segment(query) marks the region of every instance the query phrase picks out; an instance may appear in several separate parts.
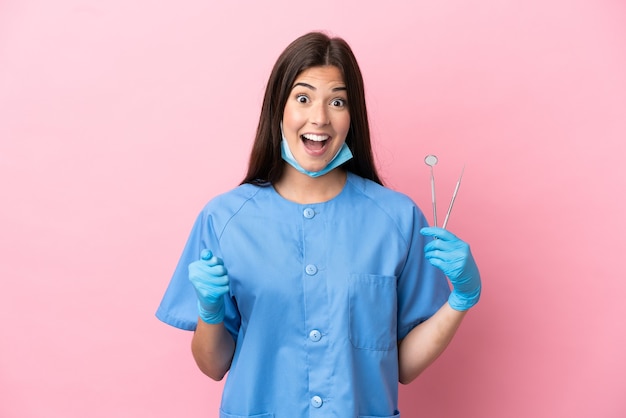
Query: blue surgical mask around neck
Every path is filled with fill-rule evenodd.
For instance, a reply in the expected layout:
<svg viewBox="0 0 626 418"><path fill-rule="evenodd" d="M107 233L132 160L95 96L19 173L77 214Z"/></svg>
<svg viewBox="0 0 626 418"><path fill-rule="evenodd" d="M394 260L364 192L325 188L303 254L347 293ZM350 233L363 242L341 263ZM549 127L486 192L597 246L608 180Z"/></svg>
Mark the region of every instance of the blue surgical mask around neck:
<svg viewBox="0 0 626 418"><path fill-rule="evenodd" d="M351 151L345 142L329 163L322 170L313 172L304 169L296 160L290 150L282 128L282 122L281 125L281 133L282 137L281 146L281 152L282 158L299 172L314 178L326 174L345 162L354 157Z"/></svg>

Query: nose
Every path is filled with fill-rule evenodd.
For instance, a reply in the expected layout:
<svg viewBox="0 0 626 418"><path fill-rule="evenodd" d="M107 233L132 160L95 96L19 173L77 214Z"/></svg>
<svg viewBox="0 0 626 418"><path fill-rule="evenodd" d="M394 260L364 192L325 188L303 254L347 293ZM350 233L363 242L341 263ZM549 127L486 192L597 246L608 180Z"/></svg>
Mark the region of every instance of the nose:
<svg viewBox="0 0 626 418"><path fill-rule="evenodd" d="M309 121L313 124L319 126L323 126L329 123L329 118L328 109L325 103L321 102L314 104L311 108L309 117Z"/></svg>

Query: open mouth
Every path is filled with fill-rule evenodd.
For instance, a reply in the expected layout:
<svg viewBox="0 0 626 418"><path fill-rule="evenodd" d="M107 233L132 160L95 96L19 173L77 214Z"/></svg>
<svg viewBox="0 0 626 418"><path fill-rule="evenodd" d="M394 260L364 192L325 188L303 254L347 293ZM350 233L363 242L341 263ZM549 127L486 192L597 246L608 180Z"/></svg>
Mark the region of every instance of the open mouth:
<svg viewBox="0 0 626 418"><path fill-rule="evenodd" d="M303 142L305 147L310 150L314 151L318 151L323 149L330 138L330 136L326 135L309 134L305 134L300 136L300 138Z"/></svg>

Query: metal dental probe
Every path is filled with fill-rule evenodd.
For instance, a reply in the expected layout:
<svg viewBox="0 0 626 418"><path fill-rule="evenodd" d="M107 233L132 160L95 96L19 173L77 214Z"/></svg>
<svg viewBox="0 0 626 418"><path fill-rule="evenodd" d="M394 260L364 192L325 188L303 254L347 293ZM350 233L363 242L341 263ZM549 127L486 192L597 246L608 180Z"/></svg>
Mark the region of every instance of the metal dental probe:
<svg viewBox="0 0 626 418"><path fill-rule="evenodd" d="M465 166L463 166L461 173L458 180L449 206L442 228L445 229L448 222L451 211L458 192L463 175Z"/></svg>

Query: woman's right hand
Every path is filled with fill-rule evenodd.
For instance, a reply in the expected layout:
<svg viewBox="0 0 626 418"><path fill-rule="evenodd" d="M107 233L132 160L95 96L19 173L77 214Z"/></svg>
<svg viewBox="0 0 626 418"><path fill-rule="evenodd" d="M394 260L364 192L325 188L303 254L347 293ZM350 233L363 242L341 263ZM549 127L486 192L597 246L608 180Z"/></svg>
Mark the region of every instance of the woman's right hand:
<svg viewBox="0 0 626 418"><path fill-rule="evenodd" d="M211 324L217 324L223 322L225 309L224 306L224 295L229 292L229 280L226 269L221 259L213 255L211 251L204 249L201 253L201 259L197 261L193 262L189 265L189 279L193 285L197 295L199 316L204 322Z"/></svg>

